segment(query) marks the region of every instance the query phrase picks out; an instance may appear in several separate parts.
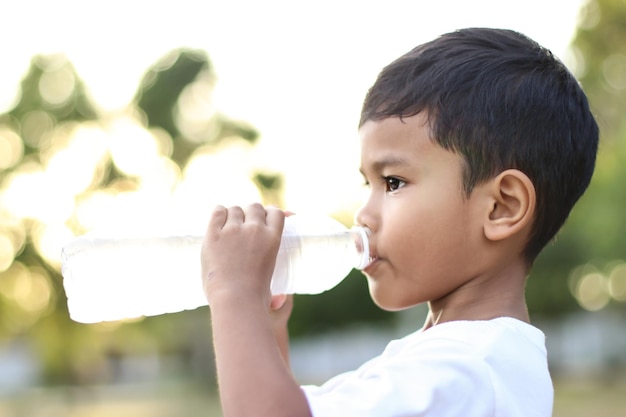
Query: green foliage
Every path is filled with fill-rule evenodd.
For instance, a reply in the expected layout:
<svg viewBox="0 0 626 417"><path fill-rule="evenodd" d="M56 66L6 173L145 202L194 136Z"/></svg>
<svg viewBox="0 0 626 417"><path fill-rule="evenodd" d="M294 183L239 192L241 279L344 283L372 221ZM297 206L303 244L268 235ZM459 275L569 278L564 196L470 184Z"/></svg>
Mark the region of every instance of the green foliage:
<svg viewBox="0 0 626 417"><path fill-rule="evenodd" d="M626 112L626 3L622 0L588 0L581 12L580 24L571 47L577 52L576 73L587 95L600 127L600 147L593 179L586 193L577 204L555 242L547 248L537 261L527 287L528 301L531 313L544 316L557 316L579 308L571 291L572 284L568 281L571 271L579 265L590 264L599 269L613 261L626 259L626 222L623 215L626 204L626 190L623 186L626 180L626 120L623 116ZM614 306L624 308L623 303Z"/></svg>
<svg viewBox="0 0 626 417"><path fill-rule="evenodd" d="M576 34L573 45L580 53L581 66L582 73L579 78L587 94L600 126L601 143L594 178L588 191L581 201L571 220L574 235L585 243L586 258L590 260L596 259L605 262L610 260L626 258L626 224L623 213L626 202L626 190L623 186L626 176L624 165L626 161L626 120L623 115L626 114L626 3L622 0L589 0L583 10L581 25Z"/></svg>
<svg viewBox="0 0 626 417"><path fill-rule="evenodd" d="M17 105L9 112L10 116L19 122L31 111L47 111L56 123L67 121L83 121L96 119L97 115L94 107L87 97L84 84L79 78L72 64L62 55L38 55L33 58L29 69L21 84L21 96Z"/></svg>
<svg viewBox="0 0 626 417"><path fill-rule="evenodd" d="M135 99L138 107L145 113L148 127L161 127L173 137L177 137L180 134L175 122L173 112L179 97L185 87L191 84L201 71L207 71L213 77L207 55L203 51L193 50L174 50L162 58L145 73Z"/></svg>
<svg viewBox="0 0 626 417"><path fill-rule="evenodd" d="M279 207L283 207L282 200L282 193L280 192L283 188L283 177L279 174L274 174L263 172L257 172L254 176L253 180L262 192L264 202L267 204L271 204Z"/></svg>
<svg viewBox="0 0 626 417"><path fill-rule="evenodd" d="M0 286L4 286L4 291L0 291L0 340L13 339L28 332L33 349L41 356L45 380L67 380L71 370L72 354L79 346L71 343L76 326L69 322L60 273L57 268L48 264L40 255L32 239L28 238L27 232L39 226L33 219L17 219L4 217L0 210L0 231L24 237L22 247L16 254L13 264L16 268L0 273ZM55 127L93 120L97 117L95 107L89 101L83 84L76 73L73 66L63 55L37 56L32 59L30 67L21 84L21 97L16 106L7 113L0 116L0 125L13 130L22 137L24 148L24 160L14 167L0 171L0 181L4 180L13 172L28 164L39 163L46 152L55 145L52 141L59 138L50 134ZM17 280L12 272L35 271L51 291L47 308L34 310L24 303L18 303L7 295L24 290L24 280ZM40 204L44 205L48 202L41 200Z"/></svg>
<svg viewBox="0 0 626 417"><path fill-rule="evenodd" d="M29 69L21 83L21 95L18 103L12 110L5 114L0 115L0 125L9 126L19 134L23 141L25 157L31 155L38 157L38 153L51 145L47 140L53 127L59 124L69 122L81 122L96 119L97 115L95 108L88 99L83 82L79 78L72 64L62 55L54 55L46 56L40 55L33 58Z"/></svg>
<svg viewBox="0 0 626 417"><path fill-rule="evenodd" d="M224 115L207 111L201 124L193 129L193 137L189 137L181 127L186 123L176 116L180 111L180 99L185 90L199 83L213 87L216 78L211 64L206 53L200 50L181 49L172 51L157 62L145 73L134 99L138 109L142 111L146 119L147 127L164 129L174 141L174 146L171 158L182 167L200 143L209 143L216 144L229 137L237 137L252 143L256 141L259 135L257 131L246 122L232 120Z"/></svg>
<svg viewBox="0 0 626 417"><path fill-rule="evenodd" d="M578 53L579 78L589 97L592 107L597 115L603 136L605 142L616 140L619 131L623 134L626 121L623 116L626 105L626 3L622 0L589 0L582 9L581 22L576 34L573 44Z"/></svg>

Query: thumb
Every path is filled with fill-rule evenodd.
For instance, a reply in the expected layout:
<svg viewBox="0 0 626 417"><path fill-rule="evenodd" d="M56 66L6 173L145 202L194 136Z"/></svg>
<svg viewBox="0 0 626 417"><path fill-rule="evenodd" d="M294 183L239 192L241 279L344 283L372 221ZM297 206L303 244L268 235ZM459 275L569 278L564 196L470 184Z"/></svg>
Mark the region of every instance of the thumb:
<svg viewBox="0 0 626 417"><path fill-rule="evenodd" d="M276 295L272 296L270 307L271 310L277 310L283 307L287 299L287 295L285 294L279 294L281 295Z"/></svg>

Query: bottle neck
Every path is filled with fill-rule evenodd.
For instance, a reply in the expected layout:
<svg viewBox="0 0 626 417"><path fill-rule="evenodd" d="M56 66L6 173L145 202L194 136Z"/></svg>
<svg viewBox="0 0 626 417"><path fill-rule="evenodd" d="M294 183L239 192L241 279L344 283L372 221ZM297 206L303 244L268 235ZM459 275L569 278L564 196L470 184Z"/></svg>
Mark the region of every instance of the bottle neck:
<svg viewBox="0 0 626 417"><path fill-rule="evenodd" d="M361 270L368 266L370 262L369 235L371 232L367 227L359 226L353 226L350 230L350 232L353 237L356 248L357 253L359 254L359 258L358 265L355 266L355 268Z"/></svg>

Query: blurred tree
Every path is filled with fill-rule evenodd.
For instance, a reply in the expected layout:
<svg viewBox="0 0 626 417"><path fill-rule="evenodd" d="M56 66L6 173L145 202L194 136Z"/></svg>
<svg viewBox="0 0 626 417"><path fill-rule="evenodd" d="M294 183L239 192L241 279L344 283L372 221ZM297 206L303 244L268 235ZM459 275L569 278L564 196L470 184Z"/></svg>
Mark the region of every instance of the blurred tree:
<svg viewBox="0 0 626 417"><path fill-rule="evenodd" d="M35 56L21 84L21 96L16 106L0 117L0 143L3 149L13 149L14 158L1 158L0 173L0 250L0 340L27 337L42 360L45 381L52 383L75 383L106 382L114 363L127 354L151 354L154 349L163 349L167 355L175 352L185 358L187 370L197 369L199 364L210 370L197 374L210 379L212 362L198 352L210 352L210 343L199 335L193 326L200 326L208 332L205 309L155 317L138 322L119 324L85 325L72 322L69 318L59 265L44 252L41 230L68 227L77 232L86 229L74 212L68 219L67 204L57 214L51 200L66 198L65 184L43 178L61 172L55 158L67 150L72 136L83 127L90 137L81 152L92 151L103 145L97 135L105 135L119 114L100 114L90 101L83 84L69 61L63 55ZM254 144L259 135L249 124L231 119L215 111L210 100L216 77L205 52L180 48L167 54L147 71L131 105L121 117L139 119L137 123L157 141L164 135L171 139L171 149L163 155L183 169L197 150L212 153L239 141ZM75 204L87 196L104 192L135 191L142 187L140 176L120 168L111 150L107 155L92 160L84 156L82 163L101 164L85 171L94 178L87 178L66 203ZM281 204L282 176L270 172L253 172L250 179L269 203ZM44 191L51 186L56 189L41 195L25 195ZM39 186L31 189L19 186L38 182ZM18 203L3 204L19 194ZM75 176L85 175L77 166ZM133 140L137 131L124 139ZM40 206L40 210L32 210L32 205Z"/></svg>
<svg viewBox="0 0 626 417"><path fill-rule="evenodd" d="M60 339L71 340L79 329L68 323L60 274L56 267L47 263L42 257L30 235L41 223L38 219L17 217L18 213L10 213L3 209L0 213L0 232L13 237L20 236L15 242L11 254L15 257L0 273L0 339L17 337L29 330L38 351L52 356L43 355L46 370L52 378L68 372L62 369L69 369L74 346L59 346ZM52 134L56 128L97 119L95 108L89 101L84 85L77 75L73 65L62 55L41 56L33 57L29 70L21 82L21 96L16 106L7 113L0 115L0 126L5 137L13 133L22 140L23 159L10 166L0 169L1 191L12 173L30 165L42 167L45 157L60 137ZM41 283L43 294L48 296L42 299L40 308L34 308L37 301L37 292L30 287L37 280ZM48 329L55 329L45 341L40 338L43 334L48 334ZM45 206L47 202L42 200L37 203ZM35 195L33 201L38 201Z"/></svg>
<svg viewBox="0 0 626 417"><path fill-rule="evenodd" d="M141 82L135 99L137 106L145 112L148 126L159 126L166 130L172 137L178 136L179 131L174 120L174 112L178 99L185 87L193 83L201 71L206 72L210 82L214 81L213 73L205 53L200 51L184 51L174 50L162 58L147 71Z"/></svg>
<svg viewBox="0 0 626 417"><path fill-rule="evenodd" d="M149 68L141 82L134 100L138 108L145 116L147 127L160 127L169 134L174 144L171 158L182 168L201 144L217 145L233 137L240 138L254 145L260 134L246 122L231 119L215 110L213 105L211 92L216 82L216 75L206 53L201 50L182 48L170 52ZM280 175L272 172L256 172L253 179L262 193L267 204L281 205L282 180Z"/></svg>
<svg viewBox="0 0 626 417"><path fill-rule="evenodd" d="M184 110L191 104L204 103L212 97L208 94L216 82L216 76L205 52L200 50L181 49L170 52L148 70L141 83L135 99L138 108L142 110L146 117L148 127L161 127L174 139L175 145L172 159L182 166L200 142L216 143L228 137L236 136L253 143L258 139L259 133L245 122L231 120L215 111L210 102L201 108L202 113L186 117Z"/></svg>
<svg viewBox="0 0 626 417"><path fill-rule="evenodd" d="M578 76L588 95L599 122L605 147L609 141L615 141L624 137L620 135L626 125L624 114L626 103L626 0L588 0L582 9L580 22L572 46L576 59L575 65Z"/></svg>
<svg viewBox="0 0 626 417"><path fill-rule="evenodd" d="M0 124L15 130L23 141L25 157L35 153L35 159L39 159L39 152L49 148L53 145L47 140L51 138L50 133L56 125L71 122L79 122L96 119L97 115L94 107L90 102L83 82L79 79L73 66L64 55L39 55L32 58L29 70L21 82L21 96L15 107L7 113L0 115ZM9 171L0 169L0 179Z"/></svg>
<svg viewBox="0 0 626 417"><path fill-rule="evenodd" d="M626 172L623 168L626 157L626 70L626 0L589 0L584 7L580 25L573 44L573 49L577 58L576 67L582 84L590 99L592 108L597 116L601 131L601 144L596 173L590 194L582 208L580 217L584 217L590 226L586 230L588 239L593 243L589 249L593 258L624 258L626 223L623 216L623 208L626 202L626 191L623 186L626 176Z"/></svg>
<svg viewBox="0 0 626 417"><path fill-rule="evenodd" d="M601 139L595 174L589 189L574 209L566 225L558 236L555 244L548 247L540 257L528 285L529 307L535 314L553 316L579 308L568 286L568 274L579 264L592 263L600 270L609 262L626 258L626 224L623 213L626 202L626 189L622 186L626 180L626 171L622 168L626 162L626 98L626 0L587 0L581 11L579 25L571 46L575 59L573 69L587 94L593 111L599 123Z"/></svg>

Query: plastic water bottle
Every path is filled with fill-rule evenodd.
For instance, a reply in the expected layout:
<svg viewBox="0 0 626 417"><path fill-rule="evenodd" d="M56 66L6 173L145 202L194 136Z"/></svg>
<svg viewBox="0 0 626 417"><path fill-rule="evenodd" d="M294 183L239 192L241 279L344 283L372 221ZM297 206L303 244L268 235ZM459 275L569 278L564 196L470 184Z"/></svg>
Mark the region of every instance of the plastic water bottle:
<svg viewBox="0 0 626 417"><path fill-rule="evenodd" d="M202 236L120 237L113 238L87 234L73 239L62 248L62 272L70 317L77 322L92 323L150 316L197 308L208 304L202 288L200 255ZM332 218L296 215L285 218L285 225L271 285L272 294L317 294L332 288L342 281L353 268L362 269L369 263L368 232L366 228L356 226L350 229Z"/></svg>

